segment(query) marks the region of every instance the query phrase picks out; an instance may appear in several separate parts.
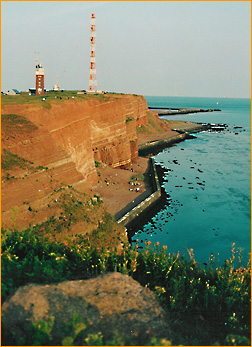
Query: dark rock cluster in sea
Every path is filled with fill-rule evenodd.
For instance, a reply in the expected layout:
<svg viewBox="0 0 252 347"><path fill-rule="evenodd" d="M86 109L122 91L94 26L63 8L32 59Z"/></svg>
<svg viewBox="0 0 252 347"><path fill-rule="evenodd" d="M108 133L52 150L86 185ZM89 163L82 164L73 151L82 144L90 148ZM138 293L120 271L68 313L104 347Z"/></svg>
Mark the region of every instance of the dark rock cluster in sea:
<svg viewBox="0 0 252 347"><path fill-rule="evenodd" d="M212 123L199 123L208 127L208 131L213 132L222 132L224 131L233 133L236 135L238 135L240 131L241 132L245 131L245 129L243 127L239 126L232 126L227 124L219 123L218 124Z"/></svg>
<svg viewBox="0 0 252 347"><path fill-rule="evenodd" d="M148 241L153 236L160 233L168 233L165 226L169 219L173 219L183 205L178 201L174 200L165 190L165 185L169 180L169 173L175 171L171 168L175 165L181 166L181 164L176 157L172 157L165 165L162 161L157 164L156 162L157 171L160 183L162 194L161 198L153 205L143 213L136 219L127 225L127 232L129 237L129 241L132 243L136 242L136 237L132 238L136 233L139 237L139 247L143 249L144 242ZM184 188L186 183L187 188L195 192L194 201L198 201L197 191L201 190L205 190L206 181L202 179L205 172L200 168L201 164L195 162L191 159L188 158L190 164L189 168L197 174L194 176L195 182L189 180L187 183L187 177L180 177L183 179L173 187L176 191ZM206 125L209 132L228 132L236 135L244 131L243 127L239 126L232 126L221 123L217 124L209 123L201 125ZM215 236L219 236L219 230L213 228L213 232ZM169 192L173 196L173 190L171 186ZM170 152L167 148L165 152L169 153ZM201 212L205 213L204 208ZM182 148L180 149L184 151L186 149ZM173 145L169 147L175 146Z"/></svg>
<svg viewBox="0 0 252 347"><path fill-rule="evenodd" d="M153 220L154 220L156 214L164 210L166 206L169 206L171 202L171 197L166 191L163 183L167 181L167 173L172 170L166 168L162 165L156 163L156 167L159 180L161 188L161 197L157 201L144 211L136 218L128 224L126 224L128 237L130 242L132 243L136 242L131 238L138 232L143 232L143 228L146 224L150 223L150 229L152 234L156 234L157 228ZM169 212L169 217L173 216L173 214ZM148 230L146 234L148 236ZM160 226L160 231L162 231Z"/></svg>

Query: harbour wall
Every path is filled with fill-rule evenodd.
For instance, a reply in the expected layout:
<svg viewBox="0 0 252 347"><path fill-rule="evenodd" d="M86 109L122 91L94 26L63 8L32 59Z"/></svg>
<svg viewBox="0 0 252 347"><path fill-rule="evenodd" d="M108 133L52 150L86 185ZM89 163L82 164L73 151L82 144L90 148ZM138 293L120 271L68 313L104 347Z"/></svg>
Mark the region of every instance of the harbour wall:
<svg viewBox="0 0 252 347"><path fill-rule="evenodd" d="M120 225L126 226L131 223L138 218L140 214L142 214L156 203L161 199L162 193L159 179L154 159L150 157L151 164L150 168L151 172L150 178L151 177L153 188L153 193L151 194L123 216L117 221ZM185 131L174 129L175 131L181 133L167 139L163 139L147 143L139 146L139 156L149 156L157 153L166 147L172 146L173 144L189 139L196 138L189 134L195 133L209 129L208 125L198 125ZM130 239L132 235L128 235Z"/></svg>
<svg viewBox="0 0 252 347"><path fill-rule="evenodd" d="M171 137L146 143L138 146L138 152L139 156L147 156L154 155L158 153L165 148L171 146L176 143L178 143L187 139L191 139L196 137L191 135L191 134L195 133L209 129L209 125L198 125L196 126L185 130L171 129L180 134Z"/></svg>
<svg viewBox="0 0 252 347"><path fill-rule="evenodd" d="M150 168L150 175L154 189L154 192L146 198L131 210L128 212L117 221L121 225L125 226L138 216L149 207L158 200L161 196L161 189L157 173L155 162L153 158L150 158L151 163Z"/></svg>

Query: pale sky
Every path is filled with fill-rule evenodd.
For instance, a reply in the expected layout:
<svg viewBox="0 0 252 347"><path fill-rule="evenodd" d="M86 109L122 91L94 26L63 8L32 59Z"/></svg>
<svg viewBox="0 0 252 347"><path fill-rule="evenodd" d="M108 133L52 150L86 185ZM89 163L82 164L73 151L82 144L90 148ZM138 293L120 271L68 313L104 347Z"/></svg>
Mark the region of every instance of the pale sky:
<svg viewBox="0 0 252 347"><path fill-rule="evenodd" d="M98 90L146 95L212 97L241 97L250 98L251 94L251 1L1 1L1 90L5 92L12 88L24 91L35 87L35 51L39 51L39 60L45 69L45 88L52 89L58 75L58 81L62 89L73 90L88 89L90 58L90 34L91 12L96 13L96 62Z"/></svg>

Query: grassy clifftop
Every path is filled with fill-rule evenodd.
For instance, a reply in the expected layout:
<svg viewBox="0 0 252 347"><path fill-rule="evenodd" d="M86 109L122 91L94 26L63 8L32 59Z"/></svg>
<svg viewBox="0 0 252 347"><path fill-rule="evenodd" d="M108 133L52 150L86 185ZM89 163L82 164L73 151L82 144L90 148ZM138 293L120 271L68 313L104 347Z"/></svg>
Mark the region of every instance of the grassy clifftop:
<svg viewBox="0 0 252 347"><path fill-rule="evenodd" d="M45 104L51 101L63 102L64 100L75 99L80 100L93 99L100 100L104 100L110 94L94 94L96 95L88 94L77 94L77 91L60 91L56 92L52 91L48 91L45 95L39 96L34 96L36 95L31 96L28 92L23 92L22 91L20 95L10 96L12 95L2 95L1 98L1 104L3 105L18 104L34 104L44 102ZM44 97L47 101L43 101Z"/></svg>

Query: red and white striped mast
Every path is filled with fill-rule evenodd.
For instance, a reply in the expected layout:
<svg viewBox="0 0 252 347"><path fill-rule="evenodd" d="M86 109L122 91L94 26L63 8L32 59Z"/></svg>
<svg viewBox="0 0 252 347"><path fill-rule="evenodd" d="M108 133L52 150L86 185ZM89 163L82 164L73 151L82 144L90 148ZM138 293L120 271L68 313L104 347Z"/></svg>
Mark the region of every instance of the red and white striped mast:
<svg viewBox="0 0 252 347"><path fill-rule="evenodd" d="M97 86L96 71L96 67L95 48L96 28L95 21L95 15L96 14L92 13L91 18L91 38L90 43L91 47L90 60L90 72L89 87L89 91L92 92L97 92Z"/></svg>

